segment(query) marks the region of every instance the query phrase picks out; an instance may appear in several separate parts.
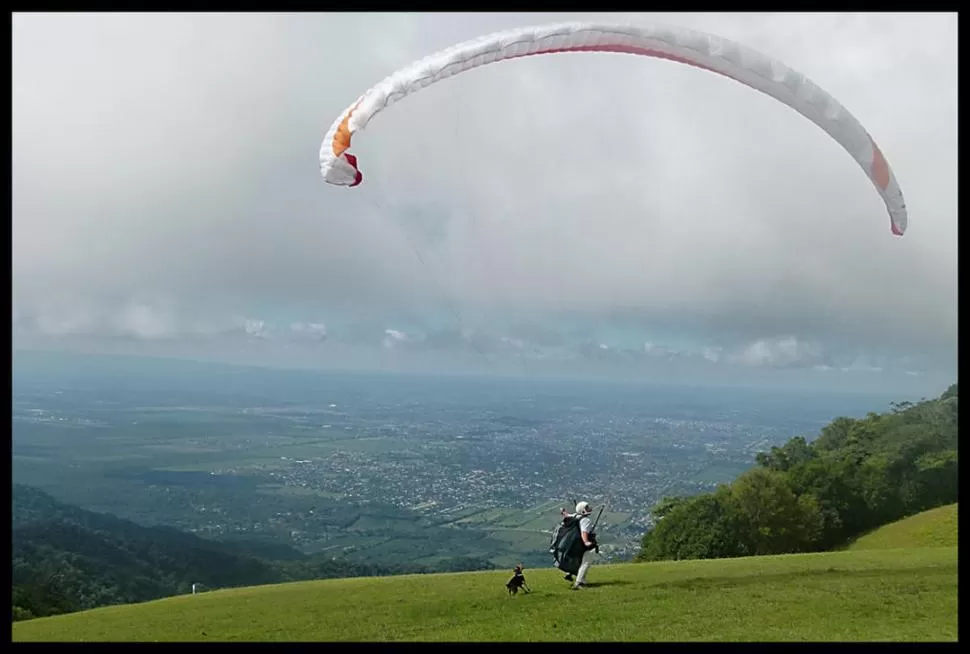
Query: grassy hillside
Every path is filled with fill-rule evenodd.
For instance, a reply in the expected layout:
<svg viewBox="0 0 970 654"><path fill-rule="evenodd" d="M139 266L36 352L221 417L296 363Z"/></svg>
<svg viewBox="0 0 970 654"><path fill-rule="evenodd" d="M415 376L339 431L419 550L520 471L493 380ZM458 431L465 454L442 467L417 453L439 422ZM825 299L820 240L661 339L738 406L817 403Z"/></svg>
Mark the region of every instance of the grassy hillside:
<svg viewBox="0 0 970 654"><path fill-rule="evenodd" d="M955 503L926 511L879 528L861 537L849 546L849 550L862 550L937 547L949 547L958 545L958 505Z"/></svg>
<svg viewBox="0 0 970 654"><path fill-rule="evenodd" d="M593 566L589 578L590 588L573 592L553 569L525 570L533 593L510 598L503 587L509 573L502 571L327 580L227 590L169 598L136 605L104 607L84 612L13 623L12 640L85 641L750 641L920 641L957 640L957 547L901 550L868 550L747 558Z"/></svg>

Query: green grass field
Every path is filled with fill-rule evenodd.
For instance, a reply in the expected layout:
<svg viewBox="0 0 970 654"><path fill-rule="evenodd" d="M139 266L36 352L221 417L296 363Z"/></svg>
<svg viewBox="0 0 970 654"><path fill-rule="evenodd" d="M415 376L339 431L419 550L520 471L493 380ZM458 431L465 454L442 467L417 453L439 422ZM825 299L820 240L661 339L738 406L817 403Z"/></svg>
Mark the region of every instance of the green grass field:
<svg viewBox="0 0 970 654"><path fill-rule="evenodd" d="M509 571L339 579L222 590L12 623L13 641L654 641L956 641L958 632L957 593L958 583L957 504L934 509L878 529L840 552L714 560L593 565L586 589L573 592L555 569L525 570L532 593L509 597L504 587Z"/></svg>
<svg viewBox="0 0 970 654"><path fill-rule="evenodd" d="M849 550L860 550L957 546L958 537L958 504L935 508L882 527L861 537L849 546Z"/></svg>
<svg viewBox="0 0 970 654"><path fill-rule="evenodd" d="M553 569L525 570L533 592L509 598L504 587L508 571L327 580L217 591L13 623L12 640L83 641L709 641L953 641L957 640L957 547L922 549L878 550L734 559L593 566L589 575L590 588L573 592Z"/></svg>

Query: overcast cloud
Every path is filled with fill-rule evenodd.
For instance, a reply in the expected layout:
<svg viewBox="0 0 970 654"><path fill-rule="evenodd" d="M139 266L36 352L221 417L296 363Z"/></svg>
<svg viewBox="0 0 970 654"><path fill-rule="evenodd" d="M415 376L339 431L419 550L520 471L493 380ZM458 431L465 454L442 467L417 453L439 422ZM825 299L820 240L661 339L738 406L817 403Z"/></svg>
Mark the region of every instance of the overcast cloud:
<svg viewBox="0 0 970 654"><path fill-rule="evenodd" d="M235 358L287 365L443 365L460 370L501 361L558 362L556 370L650 371L664 377L689 368L702 378L736 368L803 372L823 380L851 372L950 381L957 375L957 20L955 14L165 14L18 14L13 18L13 321L19 343ZM785 62L837 97L870 131L894 168L910 210L910 229L902 239L892 236L882 202L850 156L816 126L781 104L730 80L670 62L618 55L560 55L490 65L425 89L382 113L354 141L366 182L356 190L327 186L319 176L316 152L331 121L360 94L392 71L441 48L497 29L572 19L672 23L737 40Z"/></svg>

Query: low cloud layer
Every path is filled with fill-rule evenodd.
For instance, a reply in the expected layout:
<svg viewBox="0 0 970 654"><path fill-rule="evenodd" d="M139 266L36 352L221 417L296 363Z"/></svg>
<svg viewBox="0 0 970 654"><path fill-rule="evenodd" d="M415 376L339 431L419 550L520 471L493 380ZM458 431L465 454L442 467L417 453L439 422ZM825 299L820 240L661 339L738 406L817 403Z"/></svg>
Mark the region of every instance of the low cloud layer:
<svg viewBox="0 0 970 654"><path fill-rule="evenodd" d="M13 20L13 289L15 334L24 342L177 343L186 353L221 341L286 360L295 351L352 351L371 363L404 351L466 363L464 356L565 357L597 366L654 360L678 351L699 365L825 371L861 368L955 375L957 316L956 267L956 16L952 14L785 14L548 15L512 14L17 14ZM672 23L719 34L763 51L807 75L851 110L881 144L907 197L912 227L902 240L891 236L882 203L853 161L817 127L782 105L732 81L669 62L617 55L564 55L495 64L427 88L379 115L355 141L366 183L355 189L328 187L319 177L315 153L333 117L384 75L442 47L497 29L563 19Z"/></svg>

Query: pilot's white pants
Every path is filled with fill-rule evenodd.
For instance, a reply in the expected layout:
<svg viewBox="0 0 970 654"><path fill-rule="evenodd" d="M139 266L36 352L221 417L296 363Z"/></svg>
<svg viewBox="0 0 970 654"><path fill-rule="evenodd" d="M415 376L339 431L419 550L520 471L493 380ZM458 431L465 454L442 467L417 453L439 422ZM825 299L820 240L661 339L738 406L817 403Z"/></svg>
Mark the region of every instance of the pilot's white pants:
<svg viewBox="0 0 970 654"><path fill-rule="evenodd" d="M577 574L575 581L575 586L585 583L585 578L588 570L592 563L592 560L595 555L595 550L587 550L583 556L582 562Z"/></svg>

